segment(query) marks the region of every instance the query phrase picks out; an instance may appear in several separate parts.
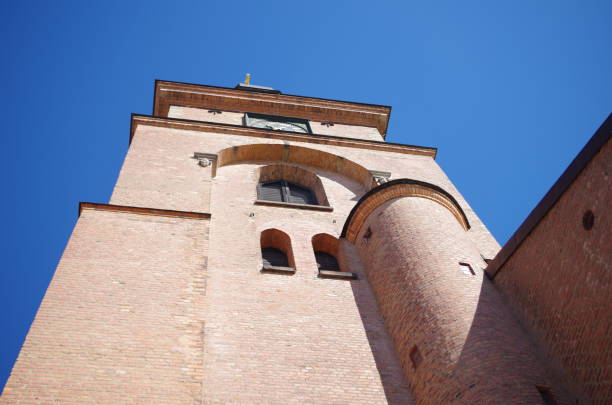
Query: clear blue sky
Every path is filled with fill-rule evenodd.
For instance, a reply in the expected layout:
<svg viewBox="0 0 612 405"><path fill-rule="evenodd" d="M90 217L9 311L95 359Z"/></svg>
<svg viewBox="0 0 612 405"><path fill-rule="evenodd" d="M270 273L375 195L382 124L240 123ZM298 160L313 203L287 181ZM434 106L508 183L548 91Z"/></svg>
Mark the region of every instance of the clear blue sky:
<svg viewBox="0 0 612 405"><path fill-rule="evenodd" d="M438 161L501 244L506 241L612 110L612 1L376 1L317 2L269 1L232 2L194 1L73 1L4 1L0 4L2 53L2 176L2 264L0 275L0 384L2 388L76 220L78 201L107 202L128 146L130 112L150 114L155 78L232 87L250 71L254 84L273 86L285 93L393 105L388 141L439 147Z"/></svg>

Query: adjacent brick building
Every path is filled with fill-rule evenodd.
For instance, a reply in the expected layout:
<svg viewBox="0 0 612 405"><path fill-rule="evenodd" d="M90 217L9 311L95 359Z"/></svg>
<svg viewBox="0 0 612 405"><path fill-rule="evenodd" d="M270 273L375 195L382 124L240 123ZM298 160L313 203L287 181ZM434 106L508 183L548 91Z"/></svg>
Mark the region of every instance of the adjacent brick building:
<svg viewBox="0 0 612 405"><path fill-rule="evenodd" d="M132 115L129 150L109 204L81 203L78 221L0 399L0 404L590 404L612 402L612 294L610 261L610 136L612 121L607 122L503 250L435 162L436 148L384 142L391 107L281 94L278 90L245 84L230 88L156 81L153 116Z"/></svg>

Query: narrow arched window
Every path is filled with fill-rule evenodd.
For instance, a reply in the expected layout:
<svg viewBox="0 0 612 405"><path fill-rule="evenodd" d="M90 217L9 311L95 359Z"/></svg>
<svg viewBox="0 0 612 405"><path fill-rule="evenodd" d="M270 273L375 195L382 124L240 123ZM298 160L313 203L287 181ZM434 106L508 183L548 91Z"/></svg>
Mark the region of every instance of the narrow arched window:
<svg viewBox="0 0 612 405"><path fill-rule="evenodd" d="M280 250L275 248L268 247L266 248L262 248L262 255L263 263L264 267L289 267L289 262L286 254Z"/></svg>
<svg viewBox="0 0 612 405"><path fill-rule="evenodd" d="M317 266L319 270L340 271L336 258L332 255L328 253L321 251L315 251L315 255Z"/></svg>
<svg viewBox="0 0 612 405"><path fill-rule="evenodd" d="M343 271L337 259L339 252L339 241L337 238L325 233L321 233L312 237L312 245L318 272L318 276L324 278L346 279L350 280L357 279L357 275L347 269ZM346 263L342 265L346 267Z"/></svg>
<svg viewBox="0 0 612 405"><path fill-rule="evenodd" d="M317 205L317 200L312 190L302 185L284 180L274 180L260 183L258 186L258 200L260 200L293 203L298 204Z"/></svg>
<svg viewBox="0 0 612 405"><path fill-rule="evenodd" d="M295 273L295 262L293 256L290 237L284 232L277 229L266 229L261 234L260 241L262 260L262 272L268 272L286 274L291 274Z"/></svg>

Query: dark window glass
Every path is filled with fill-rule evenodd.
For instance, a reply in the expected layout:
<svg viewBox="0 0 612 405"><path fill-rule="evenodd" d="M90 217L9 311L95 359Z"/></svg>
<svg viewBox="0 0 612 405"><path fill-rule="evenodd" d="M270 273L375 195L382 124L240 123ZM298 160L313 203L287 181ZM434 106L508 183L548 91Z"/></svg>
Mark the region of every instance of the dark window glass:
<svg viewBox="0 0 612 405"><path fill-rule="evenodd" d="M319 251L315 251L315 256L317 264L318 269L323 270L340 271L337 261L335 257L325 252Z"/></svg>
<svg viewBox="0 0 612 405"><path fill-rule="evenodd" d="M312 190L300 185L282 180L277 180L261 183L258 186L258 199L269 201L286 202L300 204L317 205L317 200Z"/></svg>
<svg viewBox="0 0 612 405"><path fill-rule="evenodd" d="M289 267L288 257L281 251L277 249L273 248L262 248L262 253L263 263L264 267L274 266L275 267Z"/></svg>
<svg viewBox="0 0 612 405"><path fill-rule="evenodd" d="M279 202L283 201L282 192L283 192L282 188L282 184L279 180L274 182L261 183L259 190L260 191L259 195L259 199L263 200L272 201L277 201Z"/></svg>
<svg viewBox="0 0 612 405"><path fill-rule="evenodd" d="M304 187L300 186L296 184L288 183L288 202L292 203L305 204L309 204L311 205L316 204L313 194L310 190Z"/></svg>

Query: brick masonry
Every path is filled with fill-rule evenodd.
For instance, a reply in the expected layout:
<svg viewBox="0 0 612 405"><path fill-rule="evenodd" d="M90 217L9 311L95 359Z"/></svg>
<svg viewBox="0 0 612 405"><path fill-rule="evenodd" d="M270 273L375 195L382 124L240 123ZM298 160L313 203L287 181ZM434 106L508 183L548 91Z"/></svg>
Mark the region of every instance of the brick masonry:
<svg viewBox="0 0 612 405"><path fill-rule="evenodd" d="M550 363L554 365L558 374L565 377L565 384L572 389L574 396L581 402L601 405L612 403L612 359L610 355L612 340L612 218L610 207L612 196L612 144L609 140L531 233L497 273L494 280L495 284L523 320L532 336ZM583 216L588 209L596 215L593 228L587 231L583 226Z"/></svg>
<svg viewBox="0 0 612 405"><path fill-rule="evenodd" d="M0 400L1 404L184 404L198 403L202 392L203 353L202 342L204 319L202 311L204 299L208 220L164 217L86 209L82 212L31 328Z"/></svg>
<svg viewBox="0 0 612 405"><path fill-rule="evenodd" d="M547 374L517 321L503 303L501 297L483 273L484 263L477 248L452 212L437 201L418 197L398 198L392 198L374 210L362 226L356 244L385 321L417 404L485 404L536 404L542 400L535 386L559 387ZM477 274L473 275L462 271L459 263L468 263ZM560 403L568 403L564 393L557 392Z"/></svg>
<svg viewBox="0 0 612 405"><path fill-rule="evenodd" d="M496 255L500 247L433 158L434 149L385 146L381 141L390 108L292 96L249 93L237 90L157 81L154 114L172 116L177 120L140 119L110 201L113 206L85 205L1 398L0 404L339 404L542 403L536 386L551 387L560 404L570 404L560 376L533 343L544 339L529 328L526 334L518 320L531 312L512 311L483 273L483 260ZM390 180L406 178L438 185L456 200L397 196L364 215L355 244L339 236L353 206L374 186L369 170L391 172ZM317 209L256 203L258 181L276 173L291 173L291 180L314 186L326 207ZM268 130L226 131L221 124L242 125L242 111L247 110L309 118L315 133L337 137L299 138ZM341 271L356 273L357 280L319 278L313 247L313 236L323 234L314 243L337 257ZM261 241L289 252L296 273L262 273ZM495 282L508 299L515 285L531 282L528 275L504 270ZM596 206L596 224L593 232L610 223ZM178 119L214 121L204 130ZM589 378L605 383L605 371L594 367ZM194 152L217 158L211 165L201 165ZM213 214L190 217L165 213L161 210ZM210 112L211 102L227 107L221 114ZM463 272L459 262L470 263L476 275ZM367 243L362 238L368 228L373 232ZM141 210L119 210L120 206L148 208ZM525 299L517 292L517 303Z"/></svg>

